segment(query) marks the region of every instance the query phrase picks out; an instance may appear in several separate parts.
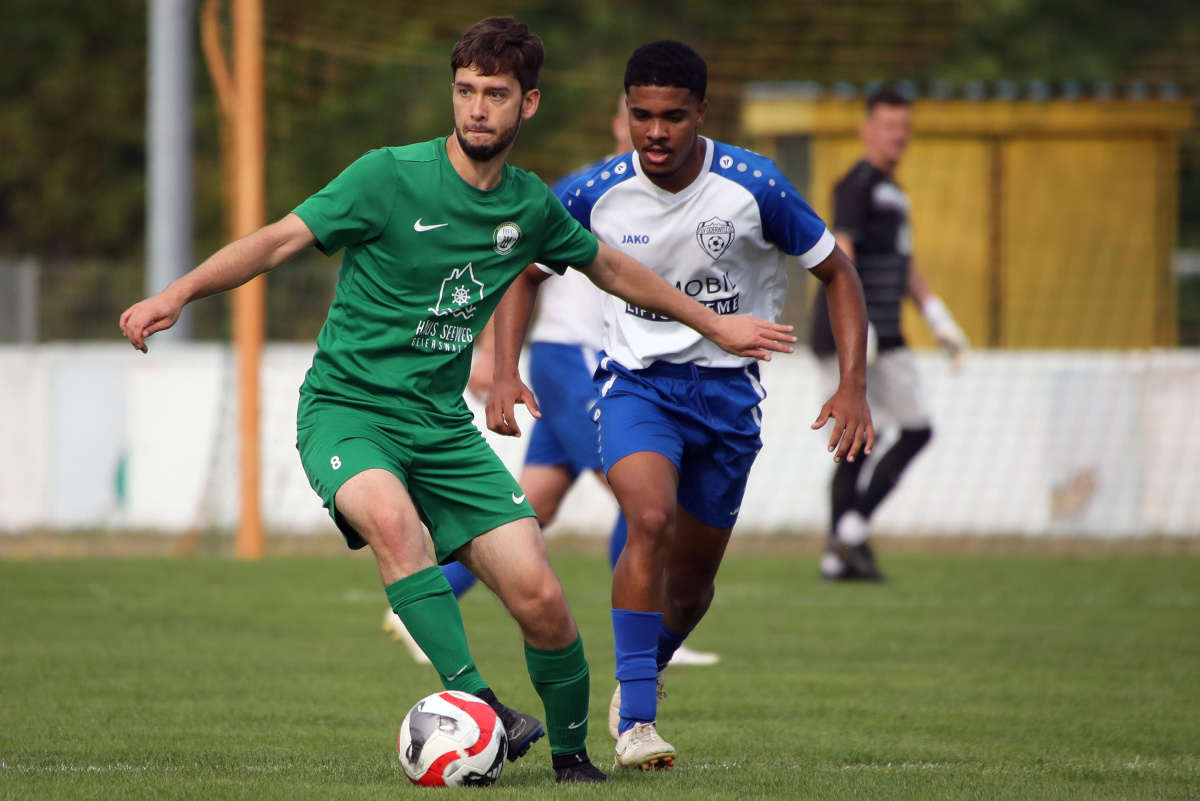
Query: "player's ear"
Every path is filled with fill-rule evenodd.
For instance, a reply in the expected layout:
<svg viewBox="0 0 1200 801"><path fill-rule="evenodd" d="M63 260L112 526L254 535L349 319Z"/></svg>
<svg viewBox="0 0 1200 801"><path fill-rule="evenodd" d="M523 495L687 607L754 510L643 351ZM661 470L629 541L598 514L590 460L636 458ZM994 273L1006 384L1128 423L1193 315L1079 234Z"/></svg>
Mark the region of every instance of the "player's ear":
<svg viewBox="0 0 1200 801"><path fill-rule="evenodd" d="M697 115L696 128L698 129L703 125L708 103L706 98L699 103L697 110Z"/></svg>
<svg viewBox="0 0 1200 801"><path fill-rule="evenodd" d="M522 101L521 118L527 120L534 116L538 108L540 99L540 90L535 88L525 94Z"/></svg>

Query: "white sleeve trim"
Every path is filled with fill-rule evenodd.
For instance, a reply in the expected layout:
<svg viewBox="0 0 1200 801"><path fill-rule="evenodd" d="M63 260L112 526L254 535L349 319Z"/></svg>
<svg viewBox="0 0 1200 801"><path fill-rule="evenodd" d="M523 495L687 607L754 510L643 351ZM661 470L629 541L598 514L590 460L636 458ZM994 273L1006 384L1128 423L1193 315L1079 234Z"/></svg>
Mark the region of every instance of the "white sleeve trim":
<svg viewBox="0 0 1200 801"><path fill-rule="evenodd" d="M540 270L544 273L548 275L559 275L555 271L543 264L534 262L534 265Z"/></svg>
<svg viewBox="0 0 1200 801"><path fill-rule="evenodd" d="M800 264L806 269L810 270L822 263L833 251L836 245L836 240L827 227L817 243L806 252L798 256Z"/></svg>

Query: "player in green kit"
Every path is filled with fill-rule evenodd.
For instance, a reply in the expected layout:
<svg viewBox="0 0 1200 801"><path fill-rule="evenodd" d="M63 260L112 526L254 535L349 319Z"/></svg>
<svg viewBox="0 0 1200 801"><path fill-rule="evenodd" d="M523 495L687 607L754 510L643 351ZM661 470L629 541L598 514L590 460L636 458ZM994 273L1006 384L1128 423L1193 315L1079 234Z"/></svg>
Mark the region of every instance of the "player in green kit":
<svg viewBox="0 0 1200 801"><path fill-rule="evenodd" d="M575 222L539 178L505 164L521 121L535 115L540 97L536 84L544 56L541 40L511 17L493 17L468 28L451 53L455 135L420 144L371 151L283 219L227 246L159 294L131 307L121 317L121 329L134 347L146 352L145 337L173 325L185 303L239 286L314 245L327 255L345 249L336 295L300 395L297 444L307 476L352 549L371 545L391 605L437 670L444 687L477 695L494 708L510 734L510 759L521 757L544 732L539 720L500 704L474 664L451 587L426 551L422 523L430 530L438 563L458 559L499 597L522 631L529 674L544 706L557 782L600 782L609 780L586 756L589 673L582 642L525 495L477 430L462 397L470 369L472 345L510 283L529 263L540 262L560 272L574 265L608 293L692 327L730 352L768 358L770 351L790 352L791 328L744 316L718 316L627 256L607 247Z"/></svg>

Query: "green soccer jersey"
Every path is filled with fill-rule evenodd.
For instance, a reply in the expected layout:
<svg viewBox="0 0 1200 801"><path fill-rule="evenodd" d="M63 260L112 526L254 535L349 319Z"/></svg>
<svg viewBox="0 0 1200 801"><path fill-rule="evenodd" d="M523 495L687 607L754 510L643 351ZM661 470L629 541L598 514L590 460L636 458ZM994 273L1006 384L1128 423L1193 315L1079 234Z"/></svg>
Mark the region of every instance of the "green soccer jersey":
<svg viewBox="0 0 1200 801"><path fill-rule="evenodd" d="M319 409L349 408L436 425L448 418L471 418L462 396L469 375L472 345L510 283L530 262L540 262L561 273L570 265L590 265L599 250L595 237L578 224L537 176L505 164L499 185L484 192L460 178L447 156L445 137L430 142L370 151L294 210L316 237L319 249L327 255L345 247L333 305L318 337L318 351L302 385L298 424L303 427Z"/></svg>

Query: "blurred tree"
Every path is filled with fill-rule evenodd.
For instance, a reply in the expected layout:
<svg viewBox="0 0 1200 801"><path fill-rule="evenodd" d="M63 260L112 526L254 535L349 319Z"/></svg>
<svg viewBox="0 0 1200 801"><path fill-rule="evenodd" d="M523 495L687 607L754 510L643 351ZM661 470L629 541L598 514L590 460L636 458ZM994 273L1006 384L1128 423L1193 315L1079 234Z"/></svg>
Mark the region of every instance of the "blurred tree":
<svg viewBox="0 0 1200 801"><path fill-rule="evenodd" d="M1027 79L1105 81L1147 77L1133 72L1152 52L1171 43L1180 28L1200 23L1200 4L1192 0L1140 0L1134 4L1125 0L1005 0L1001 2L965 3L963 24L943 54L930 64L930 77L965 80Z"/></svg>
<svg viewBox="0 0 1200 801"><path fill-rule="evenodd" d="M609 122L627 56L635 47L657 38L679 38L695 46L709 61L711 104L706 133L737 142L740 99L746 81L949 79L1200 80L1200 4L1193 0L905 0L765 0L736 8L716 0L666 0L654 4L621 0L512 0L504 10L528 21L548 46L539 115L523 127L512 161L550 180L610 149ZM144 246L146 0L4 0L5 39L0 61L0 256L35 255L45 263L86 261L75 288L69 269L49 269L45 294L63 297L60 310L49 304L41 318L83 314L82 299L105 296L118 308L98 314L94 336L115 336L111 316L137 297ZM419 141L451 132L448 50L464 27L496 10L484 0L423 4L403 0L371 4L345 0L266 0L268 139L268 218L278 219L370 147ZM212 252L224 242L217 121L210 82L198 52L195 114L197 254ZM323 258L282 270L270 278L271 308L293 310L270 318L271 337L311 338L327 306L336 268ZM227 336L224 303L210 302L196 306L196 328L200 337ZM1184 154L1184 209L1200 216L1200 184L1194 146ZM1200 241L1200 221L1184 217L1184 237ZM47 322L48 331L80 331L80 325ZM78 287L96 287L97 275L111 275L103 294Z"/></svg>
<svg viewBox="0 0 1200 801"><path fill-rule="evenodd" d="M5 34L0 53L0 233L0 252L12 254L118 256L141 252L144 210L145 0L112 0L102 3L80 3L67 0L6 0L3 11Z"/></svg>

